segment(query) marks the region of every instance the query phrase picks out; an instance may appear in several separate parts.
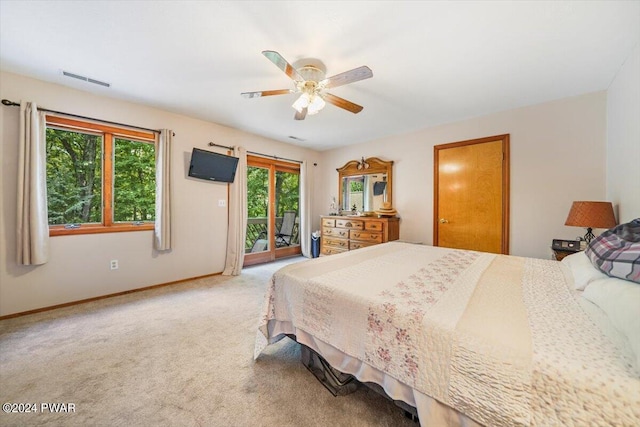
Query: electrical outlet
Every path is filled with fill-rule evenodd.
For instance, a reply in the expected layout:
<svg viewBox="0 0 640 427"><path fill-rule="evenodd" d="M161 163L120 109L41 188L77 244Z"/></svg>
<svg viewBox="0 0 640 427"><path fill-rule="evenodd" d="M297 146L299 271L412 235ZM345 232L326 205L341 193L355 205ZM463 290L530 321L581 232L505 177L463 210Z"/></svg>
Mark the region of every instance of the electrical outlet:
<svg viewBox="0 0 640 427"><path fill-rule="evenodd" d="M221 207L225 207L226 205L226 200L224 199L219 199L218 202L218 206Z"/></svg>
<svg viewBox="0 0 640 427"><path fill-rule="evenodd" d="M111 260L110 263L110 269L113 270L117 270L119 267L118 260Z"/></svg>

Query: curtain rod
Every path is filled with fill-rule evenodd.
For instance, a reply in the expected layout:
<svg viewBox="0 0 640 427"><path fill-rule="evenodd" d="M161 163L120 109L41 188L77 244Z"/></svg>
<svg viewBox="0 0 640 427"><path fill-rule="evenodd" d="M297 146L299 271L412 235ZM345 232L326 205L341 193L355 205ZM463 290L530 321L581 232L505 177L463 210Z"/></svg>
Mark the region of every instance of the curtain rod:
<svg viewBox="0 0 640 427"><path fill-rule="evenodd" d="M277 156L260 153L252 151L247 151L247 153L248 153L264 157L271 158L278 160L282 160L289 161L297 163L302 164L303 162L299 160L290 159L281 157L277 157ZM208 145L217 147L224 148L231 150L234 150L234 147L233 147L217 144L213 142L209 142Z"/></svg>
<svg viewBox="0 0 640 427"><path fill-rule="evenodd" d="M115 125L127 127L136 129L143 130L155 133L160 133L160 130L151 129L127 124L99 119L94 118L85 116L62 112L38 107L38 110L41 111L63 115L78 118L90 120ZM6 99L2 99L2 104L6 106L20 106L20 104L11 101Z"/></svg>

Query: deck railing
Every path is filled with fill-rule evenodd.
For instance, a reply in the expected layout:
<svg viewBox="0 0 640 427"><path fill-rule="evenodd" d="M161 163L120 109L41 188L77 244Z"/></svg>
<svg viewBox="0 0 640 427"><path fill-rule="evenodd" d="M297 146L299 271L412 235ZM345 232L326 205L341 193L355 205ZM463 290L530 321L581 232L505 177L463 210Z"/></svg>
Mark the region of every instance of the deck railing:
<svg viewBox="0 0 640 427"><path fill-rule="evenodd" d="M249 219L248 217L245 244L245 252L247 253L251 252L255 242L259 239L265 239L268 234L268 217L254 217ZM299 219L297 216L295 222L292 233L291 245L299 245ZM283 217L276 217L276 225L275 227L276 231L280 229L282 223Z"/></svg>

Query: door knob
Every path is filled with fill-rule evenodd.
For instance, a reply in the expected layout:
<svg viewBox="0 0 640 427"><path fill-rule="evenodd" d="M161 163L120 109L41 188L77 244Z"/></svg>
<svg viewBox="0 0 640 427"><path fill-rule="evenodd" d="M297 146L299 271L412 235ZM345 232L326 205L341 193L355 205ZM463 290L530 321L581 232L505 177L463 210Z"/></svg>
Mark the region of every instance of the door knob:
<svg viewBox="0 0 640 427"><path fill-rule="evenodd" d="M442 218L438 221L442 224L444 224L449 222L449 221L443 218Z"/></svg>

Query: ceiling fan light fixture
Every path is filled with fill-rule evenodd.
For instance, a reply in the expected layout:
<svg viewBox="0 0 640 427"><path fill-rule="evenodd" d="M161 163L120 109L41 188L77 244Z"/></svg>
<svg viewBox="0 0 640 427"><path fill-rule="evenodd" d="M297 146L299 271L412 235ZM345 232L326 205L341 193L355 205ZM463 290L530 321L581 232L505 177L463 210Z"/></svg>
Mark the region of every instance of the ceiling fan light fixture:
<svg viewBox="0 0 640 427"><path fill-rule="evenodd" d="M373 77L373 73L369 67L363 66L326 78L326 68L321 61L311 58L302 59L292 65L276 51L266 50L261 53L288 76L295 83L295 89L283 89L241 93L242 97L249 98L296 93L301 94L292 105L296 112L293 120L304 120L306 116L316 114L324 108L327 102L328 103L357 115L364 107L327 92L326 89L330 89Z"/></svg>
<svg viewBox="0 0 640 427"><path fill-rule="evenodd" d="M310 98L309 94L305 92L295 101L292 105L293 108L300 113L301 113L303 109L308 107L310 104Z"/></svg>
<svg viewBox="0 0 640 427"><path fill-rule="evenodd" d="M312 115L316 114L325 107L326 103L322 97L318 95L314 95L311 101L308 106L308 110L307 114Z"/></svg>

